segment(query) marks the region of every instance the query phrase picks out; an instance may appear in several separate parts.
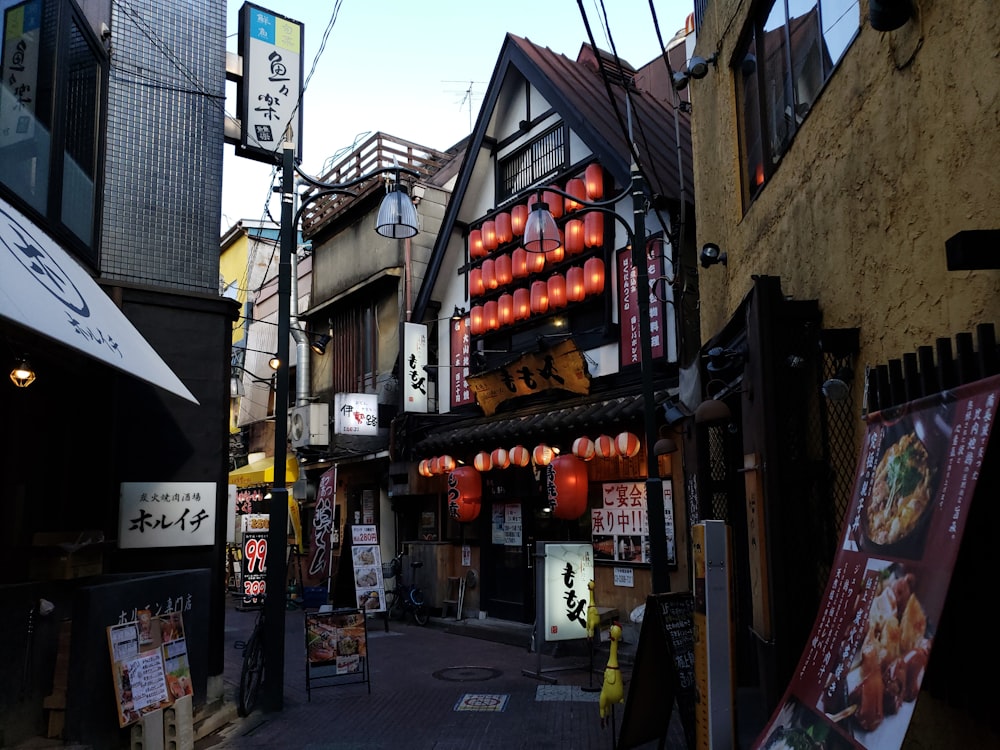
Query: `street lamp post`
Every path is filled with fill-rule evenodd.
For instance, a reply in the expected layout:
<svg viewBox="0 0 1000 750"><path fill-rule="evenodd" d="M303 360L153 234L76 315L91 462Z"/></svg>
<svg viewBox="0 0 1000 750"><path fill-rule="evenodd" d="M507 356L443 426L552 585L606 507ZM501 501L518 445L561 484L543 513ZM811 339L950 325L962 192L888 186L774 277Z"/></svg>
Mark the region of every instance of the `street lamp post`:
<svg viewBox="0 0 1000 750"><path fill-rule="evenodd" d="M358 178L342 183L325 183L302 173L295 164L294 143L285 142L283 146L281 196L282 200L278 273L278 331L277 354L279 365L276 375L274 452L274 472L269 523L266 580L264 644L265 670L261 696L263 708L268 711L280 711L283 707L284 649L285 633L285 600L288 509L288 491L286 485L286 470L289 382L289 347L291 300L291 257L295 250L297 229L303 211L312 201L334 194L355 194L349 189L384 173L393 172L396 176L396 187L385 195L379 210L376 231L383 236L400 240L417 234L417 220L415 208L398 183L401 172L418 178L418 171L397 166L378 168ZM295 210L295 178L296 172L304 182L317 189Z"/></svg>
<svg viewBox="0 0 1000 750"><path fill-rule="evenodd" d="M662 480L659 475L658 459L654 447L658 437L655 419L656 406L653 385L653 373L650 310L650 291L646 245L645 215L647 198L641 173L633 160L630 171L630 185L622 193L604 201L581 201L578 197L551 186L545 186L545 192L552 192L571 198L583 206L576 212L598 211L610 215L625 228L631 247L631 258L637 281L641 350L641 392L644 403L644 426L647 463L646 496L650 542L652 593L670 592L667 552L665 512ZM530 252L550 250L560 245L558 230L553 218L539 195L539 199L534 205L525 226L524 247ZM634 229L610 207L630 193L632 197Z"/></svg>

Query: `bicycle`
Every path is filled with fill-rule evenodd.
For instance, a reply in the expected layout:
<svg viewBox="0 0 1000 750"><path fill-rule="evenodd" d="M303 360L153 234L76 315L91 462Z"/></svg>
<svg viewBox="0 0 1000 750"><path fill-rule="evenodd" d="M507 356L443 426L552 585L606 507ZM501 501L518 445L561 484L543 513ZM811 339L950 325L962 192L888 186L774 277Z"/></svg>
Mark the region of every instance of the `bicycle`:
<svg viewBox="0 0 1000 750"><path fill-rule="evenodd" d="M265 606L262 605L259 610L253 630L247 642L237 641L235 647L243 650L243 655L238 693L238 715L242 717L248 716L256 706L260 686L263 682L265 667L264 638L265 626Z"/></svg>
<svg viewBox="0 0 1000 750"><path fill-rule="evenodd" d="M407 612L412 613L415 624L423 626L429 622L429 614L422 590L415 584L405 584L402 579L402 551L388 563L389 574L386 578L393 578L395 582L394 589L386 591L386 607L388 618L395 620L402 620ZM422 561L411 561L410 566L414 575L416 570L423 565Z"/></svg>

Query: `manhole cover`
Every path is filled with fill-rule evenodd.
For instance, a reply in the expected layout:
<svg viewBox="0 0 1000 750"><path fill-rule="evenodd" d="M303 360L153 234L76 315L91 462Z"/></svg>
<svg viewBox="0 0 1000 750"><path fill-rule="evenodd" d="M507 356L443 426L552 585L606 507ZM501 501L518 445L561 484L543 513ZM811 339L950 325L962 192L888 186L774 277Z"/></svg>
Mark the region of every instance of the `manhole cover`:
<svg viewBox="0 0 1000 750"><path fill-rule="evenodd" d="M507 705L509 696L504 694L466 694L458 701L454 707L454 711L498 712L504 711Z"/></svg>
<svg viewBox="0 0 1000 750"><path fill-rule="evenodd" d="M493 668L477 666L458 666L439 670L433 673L434 678L442 680L461 682L484 681L496 678L502 674L501 670Z"/></svg>

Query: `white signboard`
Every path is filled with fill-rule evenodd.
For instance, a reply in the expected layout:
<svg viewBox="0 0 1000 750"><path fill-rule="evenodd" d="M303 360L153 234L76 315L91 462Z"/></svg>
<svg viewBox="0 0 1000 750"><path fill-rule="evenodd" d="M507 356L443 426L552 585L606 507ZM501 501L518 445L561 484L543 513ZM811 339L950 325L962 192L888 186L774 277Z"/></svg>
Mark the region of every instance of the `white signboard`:
<svg viewBox="0 0 1000 750"><path fill-rule="evenodd" d="M123 482L121 486L119 515L118 544L120 549L165 547L206 546L215 544L216 502L216 484L212 482Z"/></svg>
<svg viewBox="0 0 1000 750"><path fill-rule="evenodd" d="M352 563L356 595L357 608L365 612L381 612L386 610L385 592L380 548L378 542L377 525L352 525Z"/></svg>
<svg viewBox="0 0 1000 750"><path fill-rule="evenodd" d="M40 94L37 87L42 1L38 0L29 0L5 9L3 16L3 58L0 64L0 147L5 148L34 137L36 119L35 115L37 100Z"/></svg>
<svg viewBox="0 0 1000 750"><path fill-rule="evenodd" d="M613 582L615 586L624 587L634 587L634 568L616 567L613 570Z"/></svg>
<svg viewBox="0 0 1000 750"><path fill-rule="evenodd" d="M302 51L304 28L301 23L249 4L243 4L240 19L240 51L243 61L243 76L240 101L241 137L240 141L241 155L273 162L282 147L286 126L292 125L292 140L296 145L297 154L301 157L301 142L302 104L300 100L303 68Z"/></svg>
<svg viewBox="0 0 1000 750"><path fill-rule="evenodd" d="M587 638L587 611L589 604L589 582L594 578L593 551L591 544L567 543L542 543L544 550L544 613L545 641L554 641Z"/></svg>
<svg viewBox="0 0 1000 750"><path fill-rule="evenodd" d="M591 509L591 523L592 539L596 560L649 564L651 560L645 482L641 481L602 483L602 507ZM671 479L665 479L662 483L668 566L677 564Z"/></svg>
<svg viewBox="0 0 1000 750"><path fill-rule="evenodd" d="M428 380L425 368L427 364L428 340L426 325L404 322L403 327L404 348L403 353L403 411L408 412L426 413L428 409Z"/></svg>
<svg viewBox="0 0 1000 750"><path fill-rule="evenodd" d="M336 393L335 398L335 409L334 422L335 434L357 436L377 436L379 427L378 416L378 394L348 393Z"/></svg>

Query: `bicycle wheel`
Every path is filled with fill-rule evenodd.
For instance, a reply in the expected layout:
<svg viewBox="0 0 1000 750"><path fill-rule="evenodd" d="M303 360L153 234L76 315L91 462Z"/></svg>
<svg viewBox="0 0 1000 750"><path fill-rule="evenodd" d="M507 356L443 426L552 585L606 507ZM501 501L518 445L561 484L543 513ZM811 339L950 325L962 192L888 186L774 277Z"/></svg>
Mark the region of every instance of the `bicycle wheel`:
<svg viewBox="0 0 1000 750"><path fill-rule="evenodd" d="M403 601L398 591L386 592L386 606L389 618L393 620L401 620L405 615L405 609Z"/></svg>
<svg viewBox="0 0 1000 750"><path fill-rule="evenodd" d="M423 626L427 624L429 620L429 614L425 605L422 604L415 607L413 611L414 620L416 624Z"/></svg>
<svg viewBox="0 0 1000 750"><path fill-rule="evenodd" d="M264 645L259 623L246 645L244 651L240 679L238 701L238 714L242 717L248 716L255 708L260 687L264 674Z"/></svg>

